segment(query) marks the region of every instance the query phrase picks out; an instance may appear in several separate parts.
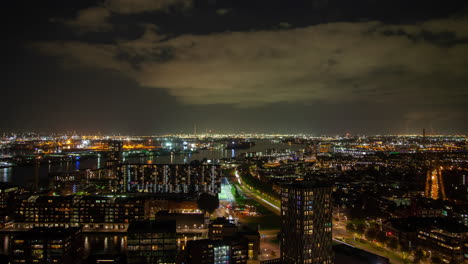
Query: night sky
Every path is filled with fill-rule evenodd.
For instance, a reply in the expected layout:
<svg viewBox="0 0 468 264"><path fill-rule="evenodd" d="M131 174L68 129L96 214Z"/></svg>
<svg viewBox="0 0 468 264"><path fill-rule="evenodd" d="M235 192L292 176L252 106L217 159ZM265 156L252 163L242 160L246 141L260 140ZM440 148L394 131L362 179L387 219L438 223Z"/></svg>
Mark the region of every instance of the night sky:
<svg viewBox="0 0 468 264"><path fill-rule="evenodd" d="M2 9L3 45L0 111L1 115L0 131L16 131L142 134L173 132L192 132L195 123L199 131L228 132L263 132L329 134L370 134L421 133L424 127L429 134L468 133L468 1L376 0L136 0L73 1L55 0L27 1L17 0L5 3Z"/></svg>

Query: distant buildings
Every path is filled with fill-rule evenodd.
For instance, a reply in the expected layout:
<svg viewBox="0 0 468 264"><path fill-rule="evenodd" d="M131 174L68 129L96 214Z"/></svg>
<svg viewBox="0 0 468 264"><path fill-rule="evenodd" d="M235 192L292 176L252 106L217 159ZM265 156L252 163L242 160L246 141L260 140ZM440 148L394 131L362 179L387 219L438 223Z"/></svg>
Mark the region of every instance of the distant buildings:
<svg viewBox="0 0 468 264"><path fill-rule="evenodd" d="M308 181L298 181L296 182L282 185L281 194L281 260L283 264L332 264L332 187L324 183Z"/></svg>
<svg viewBox="0 0 468 264"><path fill-rule="evenodd" d="M116 166L123 160L123 142L121 141L113 140L108 142L108 158L106 163L106 167L109 169L115 170Z"/></svg>

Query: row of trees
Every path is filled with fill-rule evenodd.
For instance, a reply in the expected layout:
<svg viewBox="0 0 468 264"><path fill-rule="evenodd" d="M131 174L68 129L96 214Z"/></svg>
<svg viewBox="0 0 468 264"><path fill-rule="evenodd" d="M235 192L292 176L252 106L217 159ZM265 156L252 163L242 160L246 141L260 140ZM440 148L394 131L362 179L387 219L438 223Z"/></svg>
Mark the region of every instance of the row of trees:
<svg viewBox="0 0 468 264"><path fill-rule="evenodd" d="M240 206L242 206L244 205L246 201L245 197L240 194L237 188L233 183L231 186L231 191L237 204Z"/></svg>
<svg viewBox="0 0 468 264"><path fill-rule="evenodd" d="M273 186L272 183L268 182L264 182L257 178L251 175L250 170L248 166L241 166L243 167L239 167L240 174L242 181L246 184L259 191L277 199L280 199L279 194L278 194L273 190Z"/></svg>
<svg viewBox="0 0 468 264"><path fill-rule="evenodd" d="M409 258L409 255L413 254L414 259L412 263L419 263L423 261L427 261L430 257L430 262L436 264L442 264L443 262L441 258L436 255L429 255L423 250L419 248L410 248L407 244L401 243L396 239L392 237L387 236L385 232L381 231L378 224L371 224L368 228L368 225L362 220L355 220L346 224L346 228L348 232L363 236L370 241L375 241L381 244L394 251L399 249L405 255Z"/></svg>

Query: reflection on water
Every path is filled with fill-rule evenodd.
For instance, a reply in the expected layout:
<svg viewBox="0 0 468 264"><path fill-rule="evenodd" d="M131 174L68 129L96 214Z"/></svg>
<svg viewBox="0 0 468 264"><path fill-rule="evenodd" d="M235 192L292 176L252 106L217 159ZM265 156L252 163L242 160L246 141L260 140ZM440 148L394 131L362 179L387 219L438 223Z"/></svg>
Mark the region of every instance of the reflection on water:
<svg viewBox="0 0 468 264"><path fill-rule="evenodd" d="M9 249L9 245L10 237L9 235L3 235L3 238L1 240L3 241L3 245L1 254L8 254Z"/></svg>
<svg viewBox="0 0 468 264"><path fill-rule="evenodd" d="M84 255L87 256L91 254L111 254L124 253L126 250L126 236L122 235L106 234L84 234L83 237L83 241Z"/></svg>
<svg viewBox="0 0 468 264"><path fill-rule="evenodd" d="M50 189L49 174L52 173L69 172L81 169L93 169L102 168L105 163L105 159L99 157L94 159L85 159L73 162L62 162L58 163L13 167L0 169L0 181L5 182L10 182L18 185L36 187L42 189ZM194 160L203 160L205 158L215 164L219 163L219 160L223 158L232 158L247 152L264 152L269 149L275 149L278 151L283 151L287 150L294 151L301 149L304 145L291 145L269 140L257 140L255 145L248 149L223 149L223 148L207 150L201 150L197 153L187 154L159 156L139 157L130 157L125 159L125 162L132 163L172 164L187 164Z"/></svg>
<svg viewBox="0 0 468 264"><path fill-rule="evenodd" d="M0 169L0 182L10 182L17 185L33 187L37 187L41 189L49 189L49 173L53 173L68 172L80 169L84 169L89 168L94 169L98 168L99 159L88 159L74 162L62 162L56 163L40 164L25 166L18 166Z"/></svg>
<svg viewBox="0 0 468 264"><path fill-rule="evenodd" d="M91 254L111 254L126 253L126 236L122 235L108 234L83 234L83 241L84 257L88 256ZM5 234L0 234L0 241L4 242L0 248L0 254L8 254L9 250L10 242L10 238L15 235Z"/></svg>
<svg viewBox="0 0 468 264"><path fill-rule="evenodd" d="M290 145L270 140L257 140L255 145L248 149L223 149L223 148L207 150L200 150L199 152L190 154L171 155L163 156L154 156L151 163L156 164L185 164L189 163L194 160L201 160L205 159L210 160L214 163L218 163L220 159L227 158L233 158L243 153L250 152L264 152L269 149L275 149L279 151L290 150L294 152L305 147L302 145ZM131 163L147 163L147 157L135 158L132 157L127 159Z"/></svg>
<svg viewBox="0 0 468 264"><path fill-rule="evenodd" d="M8 168L0 168L0 176L1 182L9 182L11 181L12 169L11 167L6 167Z"/></svg>

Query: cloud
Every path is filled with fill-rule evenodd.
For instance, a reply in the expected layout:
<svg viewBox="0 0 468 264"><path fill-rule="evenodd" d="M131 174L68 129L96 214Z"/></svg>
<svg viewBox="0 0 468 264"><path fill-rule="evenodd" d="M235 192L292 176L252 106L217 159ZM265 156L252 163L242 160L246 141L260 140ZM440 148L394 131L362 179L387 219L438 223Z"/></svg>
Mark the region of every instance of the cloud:
<svg viewBox="0 0 468 264"><path fill-rule="evenodd" d="M89 67L110 69L123 73L143 86L165 89L183 103L199 105L214 104L227 104L239 107L257 106L280 103L298 103L311 104L317 102L370 102L385 105L421 105L436 102L443 104L461 104L467 96L465 85L468 81L466 70L468 66L468 44L461 44L445 47L427 41L415 40L403 34L388 35L383 32L397 28L414 28L438 31L430 22L423 25L386 25L380 22L356 23L333 23L286 30L245 32L231 32L203 35L183 35L169 39L156 33L155 28L148 27L144 35L135 40L119 41L112 45L90 44L75 42L46 43L38 44L43 52L63 58L67 62ZM463 30L458 25L446 30Z"/></svg>
<svg viewBox="0 0 468 264"><path fill-rule="evenodd" d="M113 12L120 14L131 14L147 12L160 11L167 11L171 8L188 9L192 6L192 0L108 0L102 5L104 6Z"/></svg>
<svg viewBox="0 0 468 264"><path fill-rule="evenodd" d="M90 32L108 31L112 29L112 25L108 21L111 16L111 12L109 9L101 7L94 7L92 8L84 9L79 12L78 16L74 19L66 21L66 24L73 27L78 29L79 31Z"/></svg>
<svg viewBox="0 0 468 264"><path fill-rule="evenodd" d="M64 23L76 29L80 32L93 32L110 31L113 27L109 20L113 14L122 15L128 15L142 13L159 11L162 12L167 12L173 10L185 11L192 7L192 0L106 0L100 5L81 10L76 18L66 21Z"/></svg>
<svg viewBox="0 0 468 264"><path fill-rule="evenodd" d="M389 33L400 34L404 34L413 38L414 39L421 39L425 35L429 34L434 36L437 35L444 35L444 37L452 36L456 40L462 40L466 42L468 38L468 17L457 17L440 19L425 21L418 24L412 25L391 25L384 28L379 28Z"/></svg>

